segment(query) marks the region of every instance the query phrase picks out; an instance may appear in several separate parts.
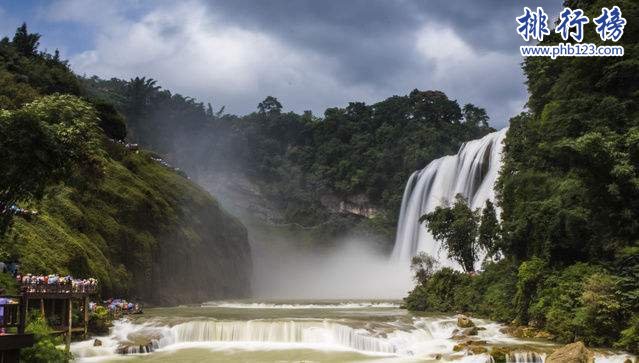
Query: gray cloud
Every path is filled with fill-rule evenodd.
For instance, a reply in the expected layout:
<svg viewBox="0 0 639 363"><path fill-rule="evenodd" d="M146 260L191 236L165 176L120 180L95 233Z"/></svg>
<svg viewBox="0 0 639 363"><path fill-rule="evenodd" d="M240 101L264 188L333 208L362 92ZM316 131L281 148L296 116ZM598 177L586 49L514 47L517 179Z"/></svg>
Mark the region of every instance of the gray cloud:
<svg viewBox="0 0 639 363"><path fill-rule="evenodd" d="M244 113L254 110L257 103L267 95L278 96L286 108L298 111L309 109L321 114L325 108L344 105L350 101L376 102L395 94L405 94L414 89L440 89L461 103L472 102L487 109L496 127L505 125L508 118L521 110L526 98L518 51L521 41L515 31L515 17L520 14L524 5L541 6L552 16L559 11L559 1L527 1L517 3L496 0L482 1L379 1L375 0L331 1L295 0L259 1L255 0L166 2L140 3L123 2L113 3L64 0L49 6L46 12L54 22L84 22L95 34L92 49L71 55L72 66L79 72L107 77L129 77L144 75L158 79L166 88L220 105L225 104L229 112ZM108 15L93 23L86 23L86 19L94 19L98 13Z"/></svg>

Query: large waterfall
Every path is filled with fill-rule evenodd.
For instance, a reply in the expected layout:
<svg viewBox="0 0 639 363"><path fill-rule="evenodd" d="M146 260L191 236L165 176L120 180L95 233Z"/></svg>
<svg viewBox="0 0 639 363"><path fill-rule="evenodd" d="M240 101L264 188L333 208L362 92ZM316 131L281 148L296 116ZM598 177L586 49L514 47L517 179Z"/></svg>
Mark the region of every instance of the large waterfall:
<svg viewBox="0 0 639 363"><path fill-rule="evenodd" d="M507 127L499 131L487 135L480 139L464 143L457 154L443 157L432 161L423 169L415 172L410 176L404 192L398 224L396 240L393 252L393 258L397 260L408 260L419 251L423 251L437 258L442 266L456 266L453 262L448 259L444 253L440 253L439 245L419 220L422 215L432 211L438 206L449 204L454 200L455 195L461 194L468 200L473 209L483 207L488 199L493 201L495 197L494 187L501 165L501 158Z"/></svg>

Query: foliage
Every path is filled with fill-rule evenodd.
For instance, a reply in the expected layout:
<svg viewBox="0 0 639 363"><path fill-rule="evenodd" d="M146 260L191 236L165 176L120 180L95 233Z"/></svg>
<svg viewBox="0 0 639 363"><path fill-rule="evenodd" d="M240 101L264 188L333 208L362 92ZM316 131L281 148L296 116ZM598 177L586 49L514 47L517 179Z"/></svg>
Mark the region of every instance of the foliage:
<svg viewBox="0 0 639 363"><path fill-rule="evenodd" d="M639 315L635 314L630 321L628 327L621 332L621 336L617 343L616 342L616 347L629 351L634 352L639 352Z"/></svg>
<svg viewBox="0 0 639 363"><path fill-rule="evenodd" d="M534 258L522 263L518 268L516 289L515 302L517 313L517 321L521 324L527 324L529 321L529 309L530 305L538 286L543 280L546 275L546 262L538 258Z"/></svg>
<svg viewBox="0 0 639 363"><path fill-rule="evenodd" d="M431 278L435 271L438 263L436 259L423 251L412 257L411 262L411 270L413 273L413 278L417 284L424 284Z"/></svg>
<svg viewBox="0 0 639 363"><path fill-rule="evenodd" d="M107 308L103 306L97 306L95 310L91 312L89 319L88 327L91 332L99 335L108 334L110 326L114 317L109 312Z"/></svg>
<svg viewBox="0 0 639 363"><path fill-rule="evenodd" d="M489 200L482 211L478 209L474 211L468 206L468 202L462 195L458 194L452 207L444 206L439 206L433 211L422 216L419 222L425 222L429 231L437 241L441 242L441 247L447 251L448 257L453 259L461 265L466 272L471 272L475 270L475 264L478 258L478 253L482 250L487 251L487 257L499 256L499 227L494 206Z"/></svg>
<svg viewBox="0 0 639 363"><path fill-rule="evenodd" d="M103 130L107 137L117 141L124 141L126 138L126 123L123 116L118 112L112 104L102 101L98 101L93 104L99 118L99 127Z"/></svg>
<svg viewBox="0 0 639 363"><path fill-rule="evenodd" d="M0 290L4 290L4 291L1 295L16 295L18 291L16 280L11 274L5 273L0 273Z"/></svg>
<svg viewBox="0 0 639 363"><path fill-rule="evenodd" d="M619 42L625 49L624 57L561 58L556 60L540 57L529 57L524 63L524 71L528 79L530 112L512 119L505 145L506 157L500 180L500 201L502 208L504 242L510 252L521 261L536 255L555 264L566 265L579 261L610 261L618 249L639 240L639 156L637 147L639 126L637 95L639 91L639 49L637 43L639 28L633 21L639 18L639 5L633 1L621 1L613 4L619 6L628 22L623 36ZM584 4L570 1L566 3L591 7L585 11L590 16L601 12L601 6L607 6L607 1ZM593 28L587 27L584 42L602 43ZM554 35L543 43L556 44L559 39Z"/></svg>
<svg viewBox="0 0 639 363"><path fill-rule="evenodd" d="M419 284L404 300L406 308L410 310L446 312L450 311L461 312L469 311L470 307L475 306L474 295L474 291L471 284L472 280L470 276L466 274L447 267L444 267L429 278L425 284Z"/></svg>
<svg viewBox="0 0 639 363"><path fill-rule="evenodd" d="M470 272L474 271L474 267L479 249L477 241L479 213L470 209L465 198L460 194L458 194L452 207L438 207L433 211L421 217L420 220L426 223L428 231L433 235L434 239L442 243L442 248L446 250L449 258L453 259L461 265L465 271Z"/></svg>
<svg viewBox="0 0 639 363"><path fill-rule="evenodd" d="M12 227L0 242L1 246L20 259L22 270L34 273L48 273L55 272L81 277L96 277L99 281L104 296L135 296L146 301L158 303L171 303L187 299L191 291L205 298L219 292L222 286L228 291L235 289L239 296L248 287L240 282L248 273L244 229L238 221L226 214L212 197L187 179L156 162L145 152L129 153L123 145L107 142L111 151L104 164L104 178L99 182L77 187L65 184L50 187L46 197L37 205L39 214L31 220L16 218ZM238 284L228 285L220 271L236 271ZM191 273L210 277L194 281L183 281L185 270L197 269ZM209 255L234 256L212 265L208 259ZM166 264L178 257L191 262L170 267ZM184 290L190 285L195 285L181 294L172 293L171 289Z"/></svg>
<svg viewBox="0 0 639 363"><path fill-rule="evenodd" d="M372 105L354 101L344 108L328 108L321 119L309 111L299 114L283 111L283 106L275 97L269 96L259 103L256 112L240 117L213 111L211 107L184 96L160 89L154 79L135 78L129 81L115 79L103 80L94 77L83 80L87 95L112 102L126 118L130 140L152 148L163 154L172 156L172 161L197 179L206 179L210 174L244 175L260 188L260 192L282 212L285 223L296 223L308 226L317 226L332 218L320 198L328 194L344 198L351 196L363 196L382 211L382 224L386 234L393 234L394 216L399 208L404 184L410 173L424 166L434 158L456 152L463 141L485 135L492 130L487 126L485 110L469 104L462 110L458 104L439 91L414 91L405 96L395 96ZM334 224L328 223L326 228L337 228Z"/></svg>
<svg viewBox="0 0 639 363"><path fill-rule="evenodd" d="M517 280L513 278L514 266L506 260L497 263L491 262L487 263L483 272L474 276L455 271L449 268L444 268L434 273L431 278L417 285L404 300L406 306L409 310L441 312L468 312L483 316L500 321L509 321L513 319L514 311L512 305L514 286Z"/></svg>
<svg viewBox="0 0 639 363"><path fill-rule="evenodd" d="M63 181L68 181L79 172L85 176L100 177L104 155L101 146L101 134L97 126L97 117L94 110L90 105L74 96L68 95L54 95L40 98L14 111L0 111L0 162L3 166L3 172L0 176L0 200L2 204L10 206L19 201L42 197L47 186ZM9 214L3 214L2 218L7 219Z"/></svg>
<svg viewBox="0 0 639 363"><path fill-rule="evenodd" d="M7 37L0 41L0 111L0 158L3 168L0 178L2 207L15 203L39 211L36 216L14 218L13 224L2 224L7 230L0 234L0 253L19 259L22 272L71 274L77 277L97 277L104 296L124 295L156 304L175 304L231 295L243 296L249 289L250 261L245 229L237 220L226 213L211 196L181 174L153 160L150 153L129 151L117 141L124 139L126 131L123 118L107 100L87 94L89 101L78 98L81 91L78 79L58 56L36 51L39 35L31 35L23 25L11 42ZM141 79L142 87L152 87L152 82ZM237 281L229 282L225 274L232 274ZM211 265L209 256L217 256L217 263ZM185 279L198 274L202 279ZM174 261L190 261L180 265Z"/></svg>
<svg viewBox="0 0 639 363"><path fill-rule="evenodd" d="M72 355L57 347L63 343L61 337L52 335L53 331L44 319L38 315L32 315L26 328L26 332L34 334L34 338L35 342L34 346L27 348L21 350L21 360L31 363L50 363L67 362L72 359Z"/></svg>
<svg viewBox="0 0 639 363"><path fill-rule="evenodd" d="M500 237L501 235L500 226L493 203L488 199L482 211L481 218L479 222L477 243L479 248L483 249L486 253L486 257L500 259L501 257L501 252L503 248Z"/></svg>

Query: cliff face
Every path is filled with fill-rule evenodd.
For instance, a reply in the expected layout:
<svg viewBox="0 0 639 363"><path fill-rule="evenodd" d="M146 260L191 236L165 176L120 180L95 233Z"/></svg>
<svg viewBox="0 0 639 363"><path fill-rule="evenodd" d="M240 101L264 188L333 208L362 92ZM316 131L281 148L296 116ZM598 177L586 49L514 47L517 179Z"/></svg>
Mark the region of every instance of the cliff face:
<svg viewBox="0 0 639 363"><path fill-rule="evenodd" d="M18 217L4 241L20 258L22 272L71 274L78 277L93 276L100 280L103 298L125 296L139 299L151 304L166 305L198 302L210 299L247 297L250 293L251 259L246 229L238 220L224 211L208 193L183 176L155 161L145 152L131 152L116 144L109 144L109 156L103 180L82 187L58 186L40 204L31 207L40 213L28 220Z"/></svg>

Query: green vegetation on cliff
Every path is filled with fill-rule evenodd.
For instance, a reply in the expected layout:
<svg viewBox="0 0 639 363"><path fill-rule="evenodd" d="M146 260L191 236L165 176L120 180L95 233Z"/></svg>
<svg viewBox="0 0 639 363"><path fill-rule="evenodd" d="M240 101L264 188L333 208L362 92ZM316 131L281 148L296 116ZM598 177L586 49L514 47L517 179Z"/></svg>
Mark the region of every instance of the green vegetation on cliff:
<svg viewBox="0 0 639 363"><path fill-rule="evenodd" d="M498 187L502 217L500 246L505 257L500 263L488 263L477 277L446 270L438 272L414 290L406 301L409 308L420 310L462 310L517 324L527 324L550 331L561 342L581 340L594 345L612 345L635 352L639 351L639 225L639 28L639 5L636 1L570 0L565 2L567 7L584 9L591 19L601 13L602 6L619 6L628 22L619 44L625 47L624 57L595 58L573 57L556 59L533 57L525 59L523 68L528 80L530 111L512 118L506 140L504 165ZM584 42L602 44L593 27L587 27ZM561 40L556 33L544 40L544 44L557 44ZM444 306L440 300L442 296L450 296Z"/></svg>
<svg viewBox="0 0 639 363"><path fill-rule="evenodd" d="M21 213L14 215L6 210L2 212L3 229L0 238L0 258L19 259L22 273L56 273L98 278L104 296L131 296L154 304L172 304L201 301L209 299L247 296L250 290L251 260L246 230L238 220L226 213L208 193L186 178L185 174L163 165L153 153L126 147L120 142L126 129L123 120L114 107L106 103L78 97L82 92L80 84L64 63L55 56L37 52L38 34L28 34L25 26L19 28L13 40L3 39L0 43L0 80L5 87L0 88L0 160L4 166L0 176L2 209L14 205L39 211L36 215Z"/></svg>

